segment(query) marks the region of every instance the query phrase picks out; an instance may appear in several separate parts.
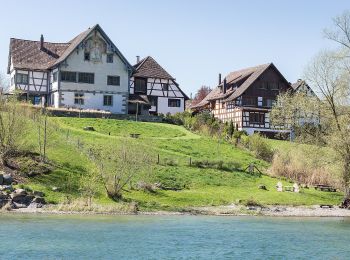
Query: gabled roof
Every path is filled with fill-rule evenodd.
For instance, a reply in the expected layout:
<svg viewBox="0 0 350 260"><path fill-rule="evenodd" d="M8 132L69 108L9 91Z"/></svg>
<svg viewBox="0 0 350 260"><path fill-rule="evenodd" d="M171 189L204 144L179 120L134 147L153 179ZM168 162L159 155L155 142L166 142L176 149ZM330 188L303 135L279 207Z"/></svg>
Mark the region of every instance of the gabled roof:
<svg viewBox="0 0 350 260"><path fill-rule="evenodd" d="M154 60L151 56L147 56L147 57L141 60L141 61L134 65L135 72L134 72L133 76L136 77L157 78L173 80L175 80L169 73Z"/></svg>
<svg viewBox="0 0 350 260"><path fill-rule="evenodd" d="M11 38L10 43L8 71L9 74L11 58L12 57L13 66L18 69L46 70L58 65L66 59L90 34L93 30L98 30L101 34L113 47L116 53L131 71L133 68L119 50L109 38L98 24L96 25L81 33L77 36L67 43L56 43L44 42L44 48L40 50L40 41L33 41Z"/></svg>
<svg viewBox="0 0 350 260"><path fill-rule="evenodd" d="M231 101L242 95L267 69L271 67L275 69L285 81L289 85L287 81L274 65L273 63L267 63L269 64L264 64L252 67L247 68L229 73L224 79L221 84L220 84L209 93L206 98L202 100L202 101L193 108L198 108L206 105L213 100L222 99L224 102ZM221 90L224 80L226 80L226 83L232 85L238 82L244 82L236 88L229 89L224 95Z"/></svg>

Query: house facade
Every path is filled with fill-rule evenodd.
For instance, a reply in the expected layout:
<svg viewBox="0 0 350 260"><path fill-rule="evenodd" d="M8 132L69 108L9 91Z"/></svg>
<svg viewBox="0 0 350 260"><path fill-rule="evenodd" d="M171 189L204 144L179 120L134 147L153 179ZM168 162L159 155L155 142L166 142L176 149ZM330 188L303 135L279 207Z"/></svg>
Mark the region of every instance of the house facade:
<svg viewBox="0 0 350 260"><path fill-rule="evenodd" d="M180 89L179 85L173 77L151 57L149 56L141 60L138 60L134 67L134 71L130 80L130 87L129 106L128 110L130 114L168 114L166 113L174 114L178 112L183 112L185 109L185 101L189 99L186 94Z"/></svg>
<svg viewBox="0 0 350 260"><path fill-rule="evenodd" d="M23 99L30 100L35 104L45 103L56 108L71 108L88 109L109 111L113 113L122 114L127 114L130 78L134 69L98 24L83 32L67 43L57 43L45 42L42 35L39 41L33 41L11 38L10 43L8 66L8 73L11 77L10 93L18 91Z"/></svg>
<svg viewBox="0 0 350 260"><path fill-rule="evenodd" d="M270 125L270 111L277 98L280 93L293 90L290 84L272 63L269 63L229 73L223 80L219 76L219 85L210 92L204 100L192 108L193 111L209 110L214 116L224 122L232 121L238 130L243 130L250 134L257 132L264 134L271 137L277 133L289 133L289 130Z"/></svg>

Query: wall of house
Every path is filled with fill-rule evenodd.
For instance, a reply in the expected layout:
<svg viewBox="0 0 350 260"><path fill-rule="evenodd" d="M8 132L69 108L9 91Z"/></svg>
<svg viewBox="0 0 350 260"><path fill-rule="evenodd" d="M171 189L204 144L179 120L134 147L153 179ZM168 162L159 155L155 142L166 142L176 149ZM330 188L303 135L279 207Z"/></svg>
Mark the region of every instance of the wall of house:
<svg viewBox="0 0 350 260"><path fill-rule="evenodd" d="M249 98L256 98L256 106L259 106L258 102L258 98L261 97L262 99L262 106L264 106L266 99L275 100L280 93L292 89L291 87L283 78L279 73L279 72L272 67L269 67L250 87L246 90L242 96L243 105L246 104L246 100ZM277 87L274 89L269 88L264 90L263 86L264 82L269 84L273 83Z"/></svg>
<svg viewBox="0 0 350 260"><path fill-rule="evenodd" d="M183 112L185 108L184 106L185 106L184 98L177 98L175 99L180 99L180 107L169 107L168 104L168 99L170 98L164 97L158 97L158 107L157 109L158 113L167 114L167 113L174 114L179 112Z"/></svg>
<svg viewBox="0 0 350 260"><path fill-rule="evenodd" d="M42 71L20 70L15 70L17 69L13 70L12 71L10 75L12 79L11 80L10 92L17 90L30 93L40 95L44 95L48 93L48 76L47 72ZM23 84L17 83L16 78L18 74L23 74L28 75L28 84Z"/></svg>
<svg viewBox="0 0 350 260"><path fill-rule="evenodd" d="M99 110L110 111L111 113L122 114L125 112L125 106L122 105L126 103L127 95L113 94L113 99L112 106L103 106L103 99L104 95L109 95L111 94L97 93L84 93L84 104L80 105L74 103L75 97L75 92L65 91L60 92L61 99L61 103L60 107L84 109ZM58 103L58 93L56 98Z"/></svg>
<svg viewBox="0 0 350 260"><path fill-rule="evenodd" d="M94 84L81 83L75 82L69 82L59 81L59 90L61 94L61 106L68 106L75 105L71 103L71 94L67 93L82 92L88 97L85 103L84 107L91 108L110 110L114 113L127 113L127 100L123 97L128 95L129 87L129 74L127 66L115 52L113 55L113 63L107 63L107 52L102 53L102 58L100 62L86 61L84 59L84 47L79 47L59 66L59 74L63 71L77 72L94 73ZM103 107L103 94L114 95L114 100L113 107L109 108L107 107ZM120 85L118 86L107 85L107 76L120 76ZM57 88L57 86L52 84L53 89Z"/></svg>
<svg viewBox="0 0 350 260"><path fill-rule="evenodd" d="M113 93L127 93L128 91L129 74L126 66L118 56L114 53L113 63L106 63L106 54L102 54L102 61L98 63L95 63L91 61L84 61L84 51L85 50L81 49L72 53L67 59L66 67L62 64L60 67L60 71L84 72L89 73L95 73L94 84L75 83L69 82L62 82L61 80L60 89L63 91L69 90L70 91L97 91ZM107 85L107 76L120 76L120 86L113 86Z"/></svg>
<svg viewBox="0 0 350 260"><path fill-rule="evenodd" d="M166 114L169 113L173 114L179 112L183 112L185 108L184 95L176 84L173 80L166 79L152 78L147 78L147 96L151 96L158 97L157 106L152 106L149 110L150 112ZM181 104L180 107L168 107L168 98L173 98L180 99ZM135 94L134 87L134 77L132 77L130 81L130 94ZM162 84L168 84L168 90L163 89Z"/></svg>

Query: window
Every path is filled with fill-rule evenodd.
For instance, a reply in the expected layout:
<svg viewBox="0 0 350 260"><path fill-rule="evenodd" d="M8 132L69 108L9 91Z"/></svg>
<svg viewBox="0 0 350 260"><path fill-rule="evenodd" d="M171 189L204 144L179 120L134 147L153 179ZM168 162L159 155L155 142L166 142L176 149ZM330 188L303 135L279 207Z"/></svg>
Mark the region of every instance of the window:
<svg viewBox="0 0 350 260"><path fill-rule="evenodd" d="M257 106L257 98L255 97L243 97L243 106Z"/></svg>
<svg viewBox="0 0 350 260"><path fill-rule="evenodd" d="M168 99L168 107L180 107L181 105L181 100L179 99Z"/></svg>
<svg viewBox="0 0 350 260"><path fill-rule="evenodd" d="M271 85L271 90L278 90L278 83L276 82L272 82Z"/></svg>
<svg viewBox="0 0 350 260"><path fill-rule="evenodd" d="M162 90L164 91L168 91L169 89L169 84L163 83L162 84Z"/></svg>
<svg viewBox="0 0 350 260"><path fill-rule="evenodd" d="M16 83L19 84L28 84L28 76L27 74L23 74L20 73L16 74Z"/></svg>
<svg viewBox="0 0 350 260"><path fill-rule="evenodd" d="M264 117L265 119L264 113L252 112L250 112L249 115L249 123L252 124L264 124Z"/></svg>
<svg viewBox="0 0 350 260"><path fill-rule="evenodd" d="M113 96L111 95L104 95L103 98L103 105L106 106L112 106L113 104Z"/></svg>
<svg viewBox="0 0 350 260"><path fill-rule="evenodd" d="M113 63L113 54L107 54L107 63Z"/></svg>
<svg viewBox="0 0 350 260"><path fill-rule="evenodd" d="M74 96L74 104L83 105L84 105L84 94L82 93L75 93Z"/></svg>
<svg viewBox="0 0 350 260"><path fill-rule="evenodd" d="M140 78L136 78L135 81L135 86L134 90L135 94L136 92L138 93L142 93L146 94L147 90L147 79Z"/></svg>
<svg viewBox="0 0 350 260"><path fill-rule="evenodd" d="M274 104L274 100L272 99L266 99L265 102L266 102L265 106L268 107L272 107Z"/></svg>
<svg viewBox="0 0 350 260"><path fill-rule="evenodd" d="M107 76L107 85L111 85L118 86L120 85L120 77L118 76Z"/></svg>
<svg viewBox="0 0 350 260"><path fill-rule="evenodd" d="M258 106L262 106L263 104L263 97L258 97Z"/></svg>
<svg viewBox="0 0 350 260"><path fill-rule="evenodd" d="M54 72L53 75L53 82L56 82L57 80L57 72Z"/></svg>
<svg viewBox="0 0 350 260"><path fill-rule="evenodd" d="M72 82L76 82L76 72L61 71L60 73L61 79L61 81Z"/></svg>
<svg viewBox="0 0 350 260"><path fill-rule="evenodd" d="M84 55L84 60L86 61L90 61L90 52L85 52Z"/></svg>
<svg viewBox="0 0 350 260"><path fill-rule="evenodd" d="M94 73L79 73L78 80L79 83L83 83L94 84Z"/></svg>
<svg viewBox="0 0 350 260"><path fill-rule="evenodd" d="M267 86L267 82L261 82L260 89L267 89L268 87Z"/></svg>

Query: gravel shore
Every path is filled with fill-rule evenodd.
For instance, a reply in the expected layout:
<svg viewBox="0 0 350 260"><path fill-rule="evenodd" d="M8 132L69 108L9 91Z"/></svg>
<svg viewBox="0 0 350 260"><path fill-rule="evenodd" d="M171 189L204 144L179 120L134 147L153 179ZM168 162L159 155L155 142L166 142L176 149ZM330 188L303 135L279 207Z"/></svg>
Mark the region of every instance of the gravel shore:
<svg viewBox="0 0 350 260"><path fill-rule="evenodd" d="M26 208L8 211L3 213L38 214L76 215L171 215L203 215L226 216L247 216L251 215L260 216L293 217L350 217L350 210L340 208L336 206L329 208L322 208L318 205L308 206L265 206L267 207L251 206L248 207L240 205L230 205L226 206L193 207L183 212L161 211L156 211L146 212L140 211L136 213L130 212L104 212L82 211L63 211L53 210L49 208Z"/></svg>

